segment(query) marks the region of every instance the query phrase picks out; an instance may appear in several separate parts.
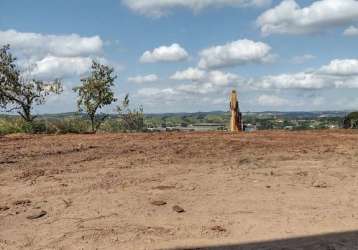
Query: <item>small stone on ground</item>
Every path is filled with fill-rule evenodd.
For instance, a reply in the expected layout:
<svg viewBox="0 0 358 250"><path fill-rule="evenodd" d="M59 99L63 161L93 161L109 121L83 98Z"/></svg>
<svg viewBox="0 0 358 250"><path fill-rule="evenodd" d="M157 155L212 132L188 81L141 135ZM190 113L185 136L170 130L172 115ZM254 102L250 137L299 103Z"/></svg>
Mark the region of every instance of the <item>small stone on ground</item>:
<svg viewBox="0 0 358 250"><path fill-rule="evenodd" d="M167 202L159 200L155 201L152 201L151 204L157 206L162 206L167 204Z"/></svg>
<svg viewBox="0 0 358 250"><path fill-rule="evenodd" d="M175 205L174 207L173 205L173 210L178 213L182 213L186 211L181 207L177 205Z"/></svg>
<svg viewBox="0 0 358 250"><path fill-rule="evenodd" d="M227 230L226 229L222 227L217 225L218 226L215 226L211 227L211 230L221 232L226 232Z"/></svg>
<svg viewBox="0 0 358 250"><path fill-rule="evenodd" d="M40 218L48 214L47 213L46 211L41 211L39 212L34 214L30 216L25 217L28 219L32 219L31 220Z"/></svg>

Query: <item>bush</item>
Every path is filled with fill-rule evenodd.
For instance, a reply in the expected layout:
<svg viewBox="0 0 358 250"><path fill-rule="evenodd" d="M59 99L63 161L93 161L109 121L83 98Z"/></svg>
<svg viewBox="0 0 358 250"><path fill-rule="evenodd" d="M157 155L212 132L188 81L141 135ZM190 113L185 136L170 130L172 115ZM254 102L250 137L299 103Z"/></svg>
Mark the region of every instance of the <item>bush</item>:
<svg viewBox="0 0 358 250"><path fill-rule="evenodd" d="M140 132L145 130L145 128L144 117L142 108L141 107L137 110L138 109L128 111L127 113L121 115L121 125L125 132L126 131L133 131Z"/></svg>
<svg viewBox="0 0 358 250"><path fill-rule="evenodd" d="M352 128L358 128L358 112L353 112L349 114L345 117L343 124L343 127L347 129Z"/></svg>
<svg viewBox="0 0 358 250"><path fill-rule="evenodd" d="M112 118L105 121L101 126L100 131L108 132L113 133L123 132L125 130L122 125L121 120L117 118L116 119Z"/></svg>
<svg viewBox="0 0 358 250"><path fill-rule="evenodd" d="M117 106L117 110L120 118L120 124L124 131L133 131L140 132L145 130L144 114L142 105L141 107L140 105L137 109L130 109L129 106L129 95L127 94L124 99L121 106Z"/></svg>
<svg viewBox="0 0 358 250"><path fill-rule="evenodd" d="M47 126L47 133L53 133L60 134L73 133L77 134L84 133L88 132L90 129L90 122L87 120L80 117L70 117L68 118L56 119L46 120Z"/></svg>
<svg viewBox="0 0 358 250"><path fill-rule="evenodd" d="M0 121L0 135L10 134L15 133L28 133L32 132L32 125L26 122L22 119L17 117L7 117L5 118L1 118Z"/></svg>
<svg viewBox="0 0 358 250"><path fill-rule="evenodd" d="M20 118L11 117L9 118L0 118L0 135L10 134L15 133L22 133L45 134L54 134L77 133L85 133L89 131L90 127L90 121L86 120L79 117L72 118L66 118L40 119L36 120L31 123L27 122Z"/></svg>

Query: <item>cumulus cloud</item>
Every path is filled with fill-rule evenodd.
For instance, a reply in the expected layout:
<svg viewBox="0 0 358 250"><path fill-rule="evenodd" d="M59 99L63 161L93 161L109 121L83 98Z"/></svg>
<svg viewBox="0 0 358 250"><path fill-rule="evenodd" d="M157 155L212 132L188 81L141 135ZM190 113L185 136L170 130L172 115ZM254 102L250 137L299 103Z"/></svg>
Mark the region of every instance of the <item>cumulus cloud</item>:
<svg viewBox="0 0 358 250"><path fill-rule="evenodd" d="M109 63L106 59L100 56L103 49L103 41L99 36L83 37L77 34L61 35L52 35L37 33L23 32L19 32L15 30L7 30L5 31L0 31L0 45L6 44L10 44L12 51L17 57L19 66L32 76L44 80L51 80L55 78L61 78L61 79L81 76L88 72L93 58L103 63ZM120 67L117 63L113 66L118 70Z"/></svg>
<svg viewBox="0 0 358 250"><path fill-rule="evenodd" d="M334 88L358 88L358 60L354 59L346 59L340 60L336 59L331 61L328 65L325 65L318 69L310 71L291 74L270 75L254 80L252 79L248 81L248 84L259 89L311 89Z"/></svg>
<svg viewBox="0 0 358 250"><path fill-rule="evenodd" d="M238 75L231 73L224 72L216 70L214 71L209 72L206 81L207 81L215 85L216 86L229 86L230 84L234 84L238 82L240 79L240 77Z"/></svg>
<svg viewBox="0 0 358 250"><path fill-rule="evenodd" d="M187 51L178 44L175 43L170 46L162 46L158 48L156 48L152 51L148 51L144 52L140 59L141 64L142 63L148 63L165 62L169 62L182 61L188 59L189 55Z"/></svg>
<svg viewBox="0 0 358 250"><path fill-rule="evenodd" d="M134 96L135 98L139 98L140 100L145 102L147 106L157 106L158 104L162 105L164 104L169 105L186 98L186 96L184 96L175 89L173 88L143 88L138 90L136 94Z"/></svg>
<svg viewBox="0 0 358 250"><path fill-rule="evenodd" d="M266 11L257 19L257 23L264 35L277 34L305 34L321 32L327 29L334 27L350 24L354 21L358 21L358 1L354 0L322 0L313 2L311 5L302 8L295 0L284 0L278 5Z"/></svg>
<svg viewBox="0 0 358 250"><path fill-rule="evenodd" d="M315 59L316 57L310 54L306 54L301 56L296 56L291 59L291 62L294 64L303 64L308 61Z"/></svg>
<svg viewBox="0 0 358 250"><path fill-rule="evenodd" d="M339 60L338 59L331 61L328 65L324 66L323 65L319 71L319 72L328 74L332 75L343 76L358 76L358 60L356 59L347 59Z"/></svg>
<svg viewBox="0 0 358 250"><path fill-rule="evenodd" d="M170 77L171 79L176 80L189 80L196 81L204 78L206 74L206 72L197 68L189 68L183 71L178 71Z"/></svg>
<svg viewBox="0 0 358 250"><path fill-rule="evenodd" d="M257 103L261 106L277 107L286 105L290 104L290 101L287 99L274 95L268 95L264 94L257 97Z"/></svg>
<svg viewBox="0 0 358 250"><path fill-rule="evenodd" d="M215 106L223 104L227 102L227 96L231 89L239 87L240 91L261 91L260 95L250 101L245 101L251 105L257 105L265 107L313 107L321 107L326 100L322 97L311 94L319 90L330 89L349 89L358 88L358 59L336 59L320 67L306 71L274 75L268 75L257 78L243 78L238 75L232 73L216 70L203 70L196 68L189 68L182 71L178 71L171 76L171 79L181 82L179 85L175 84L168 88L146 88L137 92L136 97L142 98L145 103L152 103L154 107L160 103L174 105L181 103L196 105L202 104ZM288 98L277 95L278 92L287 93L300 93L299 98L292 96Z"/></svg>
<svg viewBox="0 0 358 250"><path fill-rule="evenodd" d="M176 93L172 88L158 89L160 88L143 88L139 90L138 89L138 94L142 96L147 97L157 96L159 95L164 97L164 95L169 96L167 95L172 95Z"/></svg>
<svg viewBox="0 0 358 250"><path fill-rule="evenodd" d="M298 72L300 73L292 74L269 75L261 78L252 82L252 86L262 89L318 89L323 88L327 86L327 82L323 78L318 75L314 73L304 72Z"/></svg>
<svg viewBox="0 0 358 250"><path fill-rule="evenodd" d="M48 56L34 63L31 75L32 75L38 78L43 79L64 78L74 76L80 76L86 73L89 69L91 65L92 59L88 57L62 57Z"/></svg>
<svg viewBox="0 0 358 250"><path fill-rule="evenodd" d="M238 83L241 79L238 75L221 71L216 70L207 72L196 68L188 68L187 70L181 71L176 72L171 78L172 79L182 81L189 81L177 87L177 90L193 94L204 94L216 92L226 88L234 85Z"/></svg>
<svg viewBox="0 0 358 250"><path fill-rule="evenodd" d="M15 30L8 30L4 31L0 31L0 44L10 44L12 48L21 52L27 55L33 55L44 56L49 54L54 56L63 57L90 56L89 55L99 54L102 50L103 46L103 42L99 36L87 37L82 37L77 34L63 35L48 35L37 33L33 33L19 32Z"/></svg>
<svg viewBox="0 0 358 250"><path fill-rule="evenodd" d="M243 40L239 40L222 45L208 48L200 52L200 56L199 67L205 69L226 67L227 66L231 66L250 63L262 63L270 61L274 55L270 55L271 47L263 42L256 42L249 40L245 39Z"/></svg>
<svg viewBox="0 0 358 250"><path fill-rule="evenodd" d="M186 8L191 10L195 12L198 12L203 9L211 7L223 7L227 6L232 7L245 7L252 6L261 7L269 5L271 2L271 0L123 0L122 2L133 11L142 15L144 15L158 18L162 16L167 15L172 9L179 8Z"/></svg>
<svg viewBox="0 0 358 250"><path fill-rule="evenodd" d="M144 83L150 83L155 82L159 80L159 78L158 76L154 74L152 74L143 76L138 75L140 76L130 77L128 78L128 82L137 83L141 84Z"/></svg>
<svg viewBox="0 0 358 250"><path fill-rule="evenodd" d="M237 87L241 78L235 74L219 71L209 71L202 77L184 77L178 81L182 81L178 84L172 83L171 87L163 88L158 87L150 88L144 88L137 91L133 96L135 98L141 101L147 107L151 107L158 111L155 112L164 112L163 109L167 112L171 112L175 110L180 113L187 109L196 110L221 109L225 104L226 108L229 94L232 89ZM157 110L157 106L162 108ZM192 79L186 79L188 78L194 78Z"/></svg>
<svg viewBox="0 0 358 250"><path fill-rule="evenodd" d="M145 98L148 102L157 101L164 101L165 103L185 100L192 101L197 99L198 97L203 98L209 95L214 94L228 92L228 89L238 84L241 79L240 77L234 74L220 71L215 71L205 72L195 68L189 68L189 69L175 73L172 77L176 75L175 80L182 81L184 82L169 88L159 89L161 88L144 88L139 90L136 95L141 98Z"/></svg>
<svg viewBox="0 0 358 250"><path fill-rule="evenodd" d="M346 30L345 29L343 34L346 36L358 36L358 28L355 26L352 26L348 27Z"/></svg>
<svg viewBox="0 0 358 250"><path fill-rule="evenodd" d="M212 93L216 93L224 91L238 84L240 77L234 74L220 71L211 71L206 74L206 76L199 80L187 83L182 84L177 87L177 90L188 94L197 95L204 95Z"/></svg>

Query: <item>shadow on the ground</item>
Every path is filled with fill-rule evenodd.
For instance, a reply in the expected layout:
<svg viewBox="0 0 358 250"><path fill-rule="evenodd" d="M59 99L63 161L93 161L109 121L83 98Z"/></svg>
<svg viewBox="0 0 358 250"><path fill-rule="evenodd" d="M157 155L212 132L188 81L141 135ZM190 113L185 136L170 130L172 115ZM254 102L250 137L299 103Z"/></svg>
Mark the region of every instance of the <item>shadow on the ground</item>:
<svg viewBox="0 0 358 250"><path fill-rule="evenodd" d="M203 246L201 247L187 248L175 248L175 250L183 249L188 250L255 250L322 250L358 250L358 231L349 231L351 232L334 233L328 234L294 238L276 240L260 242L229 245Z"/></svg>

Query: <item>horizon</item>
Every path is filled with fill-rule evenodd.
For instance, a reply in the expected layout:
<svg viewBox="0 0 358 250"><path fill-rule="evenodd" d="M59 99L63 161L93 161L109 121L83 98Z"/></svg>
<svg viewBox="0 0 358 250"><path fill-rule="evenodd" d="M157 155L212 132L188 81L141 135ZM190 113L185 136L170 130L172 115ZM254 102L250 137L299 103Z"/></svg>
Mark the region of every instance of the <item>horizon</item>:
<svg viewBox="0 0 358 250"><path fill-rule="evenodd" d="M271 110L278 112L306 112L336 110L356 110L358 106L358 52L357 48L358 28L358 0L333 1L329 0L257 0L209 1L196 0L163 2L158 0L147 2L143 0L110 0L103 3L93 0L71 3L58 0L49 2L44 0L34 2L10 1L4 0L2 8L17 11L17 16L8 11L0 16L0 45L10 44L12 53L18 58L18 65L23 68L33 66L31 74L41 80L63 79L64 93L59 96L50 97L46 104L33 108L36 114L73 112L76 108L76 96L72 90L88 72L91 60L96 59L103 63L113 66L118 76L114 92L121 100L125 94L129 93L132 107L143 105L145 113L182 113L209 112L213 110L227 110L231 89L238 90L241 110L256 112ZM113 105L102 110L108 114L114 110Z"/></svg>
<svg viewBox="0 0 358 250"><path fill-rule="evenodd" d="M242 111L241 113L245 114L260 113L293 113L291 114L298 113L348 113L346 114L357 111L352 109L350 110L315 110L307 111L303 110L293 111L268 110L262 111ZM142 114L147 115L170 115L191 114L197 114L201 113L205 114L216 113L228 113L231 111L227 110L213 110L211 111L201 111L185 112L187 111L179 112L173 112L151 113L145 112ZM76 114L81 114L86 115L86 113L82 112L83 113L76 111L70 111L66 112L48 113L44 113L34 114L40 116L55 115ZM0 112L0 115L9 116L19 116L18 114L14 113ZM114 112L110 113L102 112L104 114L115 115L119 114Z"/></svg>

